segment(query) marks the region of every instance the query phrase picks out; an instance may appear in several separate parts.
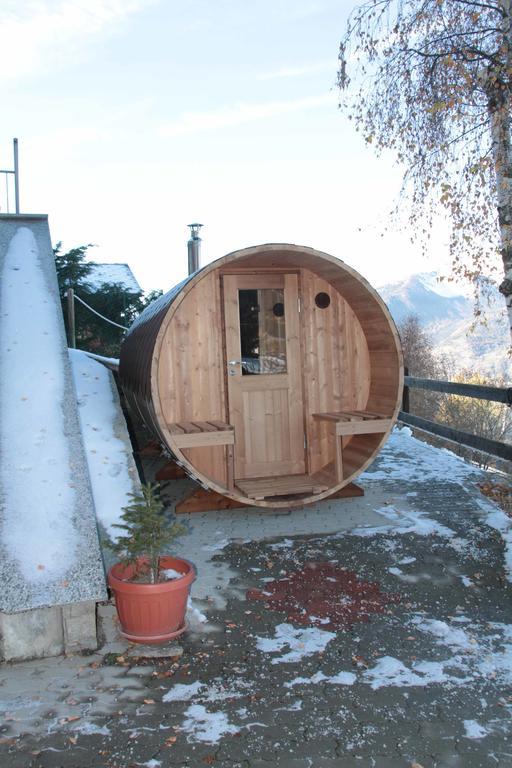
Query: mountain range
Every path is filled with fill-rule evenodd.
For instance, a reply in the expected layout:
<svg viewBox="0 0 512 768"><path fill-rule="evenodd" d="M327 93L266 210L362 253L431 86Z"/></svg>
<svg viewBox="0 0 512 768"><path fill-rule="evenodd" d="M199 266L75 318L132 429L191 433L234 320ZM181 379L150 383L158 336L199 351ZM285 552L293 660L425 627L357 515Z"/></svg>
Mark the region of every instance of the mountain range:
<svg viewBox="0 0 512 768"><path fill-rule="evenodd" d="M453 364L454 372L468 368L492 378L504 378L510 382L510 359L508 355L510 340L504 299L495 286L488 286L481 299L484 321L475 324L474 300L469 288L465 290L451 282L441 281L435 272L415 274L401 281L385 285L377 289L398 325L410 314L417 315L436 352L447 355Z"/></svg>

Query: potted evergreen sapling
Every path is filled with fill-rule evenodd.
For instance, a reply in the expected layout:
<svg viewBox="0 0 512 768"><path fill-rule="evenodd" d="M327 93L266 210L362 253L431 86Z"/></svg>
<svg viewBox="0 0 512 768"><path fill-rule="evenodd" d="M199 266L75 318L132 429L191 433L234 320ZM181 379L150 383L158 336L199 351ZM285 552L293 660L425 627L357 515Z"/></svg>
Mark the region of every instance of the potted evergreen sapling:
<svg viewBox="0 0 512 768"><path fill-rule="evenodd" d="M186 560L165 554L177 536L181 535L185 530L182 525L165 517L157 486L148 484L141 486L141 493L130 494L131 501L124 509L121 523L114 526L122 531L116 541L108 546L121 558L108 572L108 583L115 596L116 607L122 635L133 642L146 643L161 643L178 636L186 630L185 617L190 588L196 576L194 566Z"/></svg>

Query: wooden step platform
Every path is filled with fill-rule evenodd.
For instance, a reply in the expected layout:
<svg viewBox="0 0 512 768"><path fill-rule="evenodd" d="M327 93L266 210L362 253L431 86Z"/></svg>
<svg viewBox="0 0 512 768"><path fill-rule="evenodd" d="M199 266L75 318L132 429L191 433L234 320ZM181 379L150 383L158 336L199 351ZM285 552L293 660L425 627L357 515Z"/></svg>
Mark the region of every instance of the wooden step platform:
<svg viewBox="0 0 512 768"><path fill-rule="evenodd" d="M260 500L280 496L293 496L307 494L316 494L327 490L329 486L308 475L287 475L282 476L240 480L236 480L236 485L247 497Z"/></svg>
<svg viewBox="0 0 512 768"><path fill-rule="evenodd" d="M175 510L176 514L180 514L209 511L248 508L248 505L241 501L236 501L208 489L198 488L185 496L181 501L176 504ZM350 483L322 501L328 501L336 499L345 499L364 496L364 489L352 483ZM261 509L252 506L251 509Z"/></svg>

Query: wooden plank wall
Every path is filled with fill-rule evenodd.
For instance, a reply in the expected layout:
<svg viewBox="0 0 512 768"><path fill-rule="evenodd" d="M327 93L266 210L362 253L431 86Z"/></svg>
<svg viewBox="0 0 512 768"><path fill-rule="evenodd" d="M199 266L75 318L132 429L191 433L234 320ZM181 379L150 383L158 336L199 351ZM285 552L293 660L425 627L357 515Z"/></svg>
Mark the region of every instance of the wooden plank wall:
<svg viewBox="0 0 512 768"><path fill-rule="evenodd" d="M212 420L227 421L225 389L223 338L221 319L221 302L219 278L217 272L210 272L183 299L167 329L162 345L158 367L158 384L163 414L167 423L186 421L207 421ZM213 446L183 450L184 455L199 472L223 485L227 482L226 471L225 446Z"/></svg>
<svg viewBox="0 0 512 768"><path fill-rule="evenodd" d="M349 276L340 283L339 267L327 263L321 265L326 277L336 283L338 290L327 280L304 267L300 271L301 317L301 338L305 417L304 421L308 444L308 471L315 474L334 460L334 431L328 423L312 420L312 413L367 408L391 415L397 396L397 355L390 329L382 325L384 319L363 285ZM158 383L163 413L167 422L216 419L227 422L223 335L219 274L213 271L204 277L182 301L167 329L158 363ZM200 473L224 486L227 481L224 448L219 446L184 450L185 456ZM345 439L346 469L364 463L377 447L383 437L379 434ZM328 293L332 302L326 310L315 306L315 296L321 292ZM345 293L351 304L341 296L338 291ZM286 265L284 258L279 265L282 270ZM268 263L267 269L278 265Z"/></svg>
<svg viewBox="0 0 512 768"><path fill-rule="evenodd" d="M303 344L306 428L308 440L309 471L314 474L334 459L334 430L330 424L312 420L312 414L318 412L362 409L366 406L370 387L370 363L367 343L358 320L349 305L329 283L305 268L301 273ZM327 293L332 301L327 309L317 308L314 297L321 292Z"/></svg>

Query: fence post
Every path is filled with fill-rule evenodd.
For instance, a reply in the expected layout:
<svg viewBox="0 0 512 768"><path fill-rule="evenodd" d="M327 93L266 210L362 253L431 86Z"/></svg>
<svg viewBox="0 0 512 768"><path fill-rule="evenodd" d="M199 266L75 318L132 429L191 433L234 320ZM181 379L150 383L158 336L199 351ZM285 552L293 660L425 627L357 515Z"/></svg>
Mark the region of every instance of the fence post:
<svg viewBox="0 0 512 768"><path fill-rule="evenodd" d="M75 312L74 291L72 288L68 288L66 293L67 301L67 309L68 331L68 343L69 347L73 349L76 348L75 319Z"/></svg>
<svg viewBox="0 0 512 768"><path fill-rule="evenodd" d="M18 139L14 137L13 142L14 164L14 175L15 197L15 213L18 214L20 213L19 191L19 171L18 148Z"/></svg>
<svg viewBox="0 0 512 768"><path fill-rule="evenodd" d="M409 386L404 384L403 392L402 407L402 411L406 413L410 413L410 393ZM404 366L404 376L409 376L409 370L407 366Z"/></svg>

